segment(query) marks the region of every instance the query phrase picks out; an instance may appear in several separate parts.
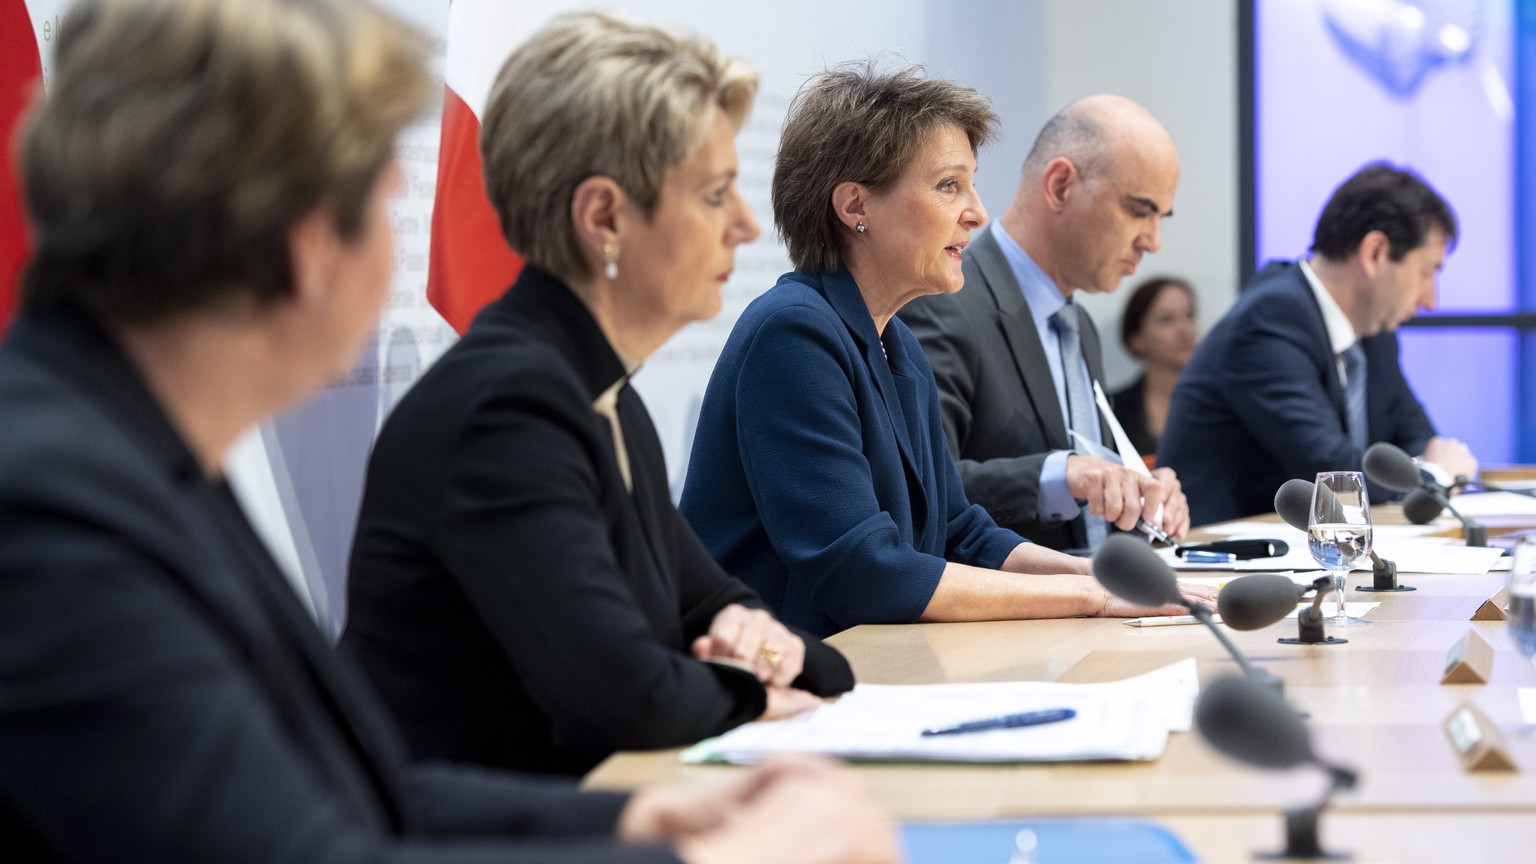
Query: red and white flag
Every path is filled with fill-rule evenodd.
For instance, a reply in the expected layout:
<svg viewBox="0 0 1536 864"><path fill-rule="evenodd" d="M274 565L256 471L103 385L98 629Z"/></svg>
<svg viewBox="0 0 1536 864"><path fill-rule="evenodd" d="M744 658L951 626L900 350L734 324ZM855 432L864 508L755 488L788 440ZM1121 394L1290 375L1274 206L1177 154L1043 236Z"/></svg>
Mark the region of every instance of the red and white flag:
<svg viewBox="0 0 1536 864"><path fill-rule="evenodd" d="M0 0L0 335L4 332L14 310L18 278L29 249L16 161L15 135L18 121L29 104L41 77L41 59L34 29L24 0Z"/></svg>
<svg viewBox="0 0 1536 864"><path fill-rule="evenodd" d="M453 0L449 10L445 71L445 93L436 192L433 213L427 291L429 302L458 333L463 333L476 313L508 287L522 266L522 260L507 245L485 191L477 141L485 102L493 79L508 56L550 12L546 3L537 12L526 8L535 4L490 0Z"/></svg>

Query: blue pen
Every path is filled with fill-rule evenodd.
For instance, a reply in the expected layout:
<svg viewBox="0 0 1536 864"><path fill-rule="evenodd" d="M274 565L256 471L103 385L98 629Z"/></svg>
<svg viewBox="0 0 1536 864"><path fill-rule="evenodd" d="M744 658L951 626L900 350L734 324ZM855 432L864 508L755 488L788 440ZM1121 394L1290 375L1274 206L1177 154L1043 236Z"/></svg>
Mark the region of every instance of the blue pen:
<svg viewBox="0 0 1536 864"><path fill-rule="evenodd" d="M995 729L1024 727L1048 724L1072 719L1077 713L1074 709L1060 708L1021 713L961 723L953 726L923 730L922 736L931 736L968 733Z"/></svg>

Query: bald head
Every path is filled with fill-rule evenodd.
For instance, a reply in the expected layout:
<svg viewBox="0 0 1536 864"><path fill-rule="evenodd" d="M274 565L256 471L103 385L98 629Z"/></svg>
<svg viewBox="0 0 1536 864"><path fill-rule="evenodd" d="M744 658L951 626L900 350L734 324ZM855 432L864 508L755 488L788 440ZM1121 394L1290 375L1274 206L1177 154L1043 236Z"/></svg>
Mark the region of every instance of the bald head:
<svg viewBox="0 0 1536 864"><path fill-rule="evenodd" d="M1068 159L1086 176L1098 175L1105 165L1128 151L1152 149L1177 159L1172 139L1162 125L1140 104L1121 96L1102 94L1083 98L1064 107L1044 125L1024 163L1023 174L1026 182L1040 177L1051 162L1058 158Z"/></svg>
<svg viewBox="0 0 1536 864"><path fill-rule="evenodd" d="M999 223L1067 295L1079 289L1096 293L1114 291L1124 277L1134 272L1144 254L1161 248L1160 222L1171 215L1179 174L1178 154L1169 133L1143 106L1121 96L1096 94L1067 105L1044 125L1024 164L1019 190Z"/></svg>

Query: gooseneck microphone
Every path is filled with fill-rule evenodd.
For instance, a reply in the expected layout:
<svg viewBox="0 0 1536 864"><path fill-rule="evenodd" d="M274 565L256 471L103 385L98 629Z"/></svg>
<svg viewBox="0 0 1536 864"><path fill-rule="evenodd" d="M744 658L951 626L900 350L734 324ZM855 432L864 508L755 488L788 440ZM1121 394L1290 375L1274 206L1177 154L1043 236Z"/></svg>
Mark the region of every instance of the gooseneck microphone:
<svg viewBox="0 0 1536 864"><path fill-rule="evenodd" d="M1267 672L1252 667L1233 643L1213 622L1211 609L1204 604L1187 600L1179 589L1174 572L1146 542L1127 532L1108 536L1092 562L1094 575L1101 585L1117 597L1138 605L1154 607L1170 604L1183 606L1211 631L1236 662L1245 675L1278 692L1283 685L1279 679Z"/></svg>
<svg viewBox="0 0 1536 864"><path fill-rule="evenodd" d="M1406 519L1415 524L1427 524L1441 515L1445 508L1437 497L1430 492L1422 488L1417 488L1406 494L1401 506Z"/></svg>
<svg viewBox="0 0 1536 864"><path fill-rule="evenodd" d="M1440 513L1430 505L1430 501L1451 513L1462 525L1465 543L1469 546L1487 546L1487 530L1485 526L1460 514L1450 502L1447 490L1438 484L1424 478L1412 458L1403 450L1389 443L1380 442L1368 448L1363 457L1362 466L1367 477L1377 484L1394 491L1407 493L1412 502L1405 498L1404 514L1417 524L1425 524Z"/></svg>
<svg viewBox="0 0 1536 864"><path fill-rule="evenodd" d="M1280 574L1256 574L1233 580L1224 586L1218 596L1217 607L1223 622L1233 629L1242 631L1262 629L1288 616L1308 593L1316 592L1312 604L1297 612L1299 632L1297 638L1282 638L1277 641L1288 644L1345 644L1348 640L1327 636L1324 629L1325 620L1321 610L1321 602L1325 595L1334 588L1332 578L1326 575L1318 578L1309 585L1298 585L1290 577Z"/></svg>
<svg viewBox="0 0 1536 864"><path fill-rule="evenodd" d="M1311 504L1315 488L1315 483L1302 479L1287 480L1277 491L1274 500L1275 512L1290 526L1305 533L1309 531L1309 520ZM1404 591L1417 590L1413 587L1399 584L1397 579L1398 569L1394 561L1380 557L1374 550L1370 553L1374 583L1370 586L1357 586L1357 590L1379 592ZM1336 512L1340 506L1335 496L1330 498L1330 513ZM1341 514L1331 521L1344 521ZM1404 501L1404 512L1408 511L1408 501ZM1324 489L1331 496L1332 491Z"/></svg>
<svg viewBox="0 0 1536 864"><path fill-rule="evenodd" d="M1288 617L1310 587L1297 585L1290 577L1280 574L1268 573L1245 576L1227 583L1220 591L1217 601L1217 610L1225 624L1234 630L1247 631L1261 629Z"/></svg>
<svg viewBox="0 0 1536 864"><path fill-rule="evenodd" d="M1267 857L1290 859L1338 858L1324 851L1319 841L1318 826L1321 813L1338 790L1354 788L1358 780L1357 774L1350 769L1324 762L1315 754L1306 724L1277 693L1248 679L1237 677L1225 677L1209 683L1197 699L1195 710L1195 726L1203 738L1220 752L1236 760L1266 768L1284 769L1307 764L1316 765L1328 772L1331 782L1322 799L1312 806L1289 810L1285 813L1286 847L1281 853Z"/></svg>

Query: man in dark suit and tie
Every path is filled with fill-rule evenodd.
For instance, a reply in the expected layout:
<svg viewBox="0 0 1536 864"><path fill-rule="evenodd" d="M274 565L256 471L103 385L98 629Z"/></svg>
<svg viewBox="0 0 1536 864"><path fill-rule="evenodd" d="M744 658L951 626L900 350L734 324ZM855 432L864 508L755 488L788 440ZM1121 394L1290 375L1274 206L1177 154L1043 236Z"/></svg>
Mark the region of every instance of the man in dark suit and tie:
<svg viewBox="0 0 1536 864"><path fill-rule="evenodd" d="M1135 269L1143 254L1160 249L1160 220L1170 215L1179 175L1178 155L1169 134L1142 106L1121 97L1100 94L1069 105L1045 124L1024 164L1018 192L1002 217L977 235L964 253L965 288L956 295L919 298L898 313L922 343L940 390L945 431L970 500L984 506L998 523L1057 549L1096 549L1110 526L1131 530L1141 515L1177 537L1188 529L1188 506L1174 472L1159 468L1151 478L1088 452L1094 444L1115 448L1108 417L1095 406L1094 385L1103 378L1101 344L1092 320L1072 301L1076 292L1111 292Z"/></svg>
<svg viewBox="0 0 1536 864"><path fill-rule="evenodd" d="M1317 222L1310 259L1270 262L1250 282L1242 296L1198 348L1174 393L1158 460L1177 469L1191 493L1193 519L1200 524L1270 511L1275 490L1289 478L1309 479L1324 470L1360 470L1364 450L1373 442L1391 442L1454 475L1476 476L1477 462L1463 443L1439 436L1401 372L1395 328L1421 310L1435 307L1436 277L1456 239L1456 219L1444 199L1415 174L1380 163L1365 167L1336 189Z"/></svg>

